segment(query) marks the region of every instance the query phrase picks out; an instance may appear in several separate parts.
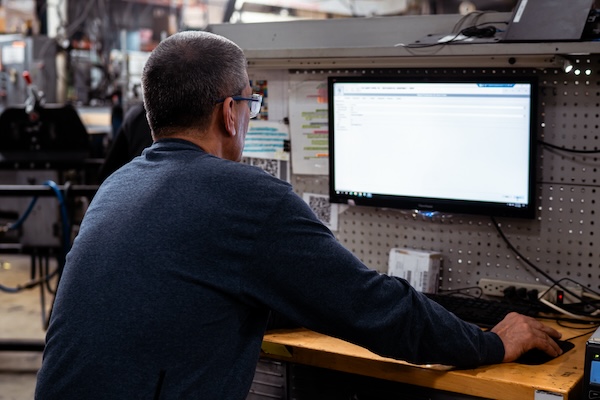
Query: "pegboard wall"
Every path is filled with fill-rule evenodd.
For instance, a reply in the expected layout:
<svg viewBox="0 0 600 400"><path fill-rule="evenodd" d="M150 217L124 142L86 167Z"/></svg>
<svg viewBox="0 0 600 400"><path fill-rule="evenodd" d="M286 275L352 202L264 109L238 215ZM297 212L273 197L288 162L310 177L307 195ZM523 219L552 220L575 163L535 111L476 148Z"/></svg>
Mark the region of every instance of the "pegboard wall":
<svg viewBox="0 0 600 400"><path fill-rule="evenodd" d="M527 220L464 215L438 215L430 219L409 210L394 210L363 207L349 207L339 215L339 228L335 233L339 241L369 266L381 272L386 272L390 248L398 247L438 252L443 254L440 289L447 290L475 288L481 278L487 278L530 283L550 283L536 268L556 280L569 279L596 291L600 291L600 252L597 241L600 233L597 199L598 183L600 119L600 56L592 55L573 60L575 68L568 74L562 68L540 69L482 68L440 68L399 70L332 70L290 71L296 75L322 76L325 81L327 75L396 73L504 75L527 73L539 76L539 101L537 165L537 211L535 219ZM291 182L299 195L305 192L328 194L328 176L292 175ZM511 244L522 257L510 248ZM510 244L505 241L499 231L504 235Z"/></svg>

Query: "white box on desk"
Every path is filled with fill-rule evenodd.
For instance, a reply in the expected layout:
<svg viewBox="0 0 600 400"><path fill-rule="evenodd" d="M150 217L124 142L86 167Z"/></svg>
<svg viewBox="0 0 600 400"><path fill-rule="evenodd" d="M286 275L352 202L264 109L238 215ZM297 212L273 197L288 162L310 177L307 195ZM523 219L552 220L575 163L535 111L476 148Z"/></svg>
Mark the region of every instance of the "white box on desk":
<svg viewBox="0 0 600 400"><path fill-rule="evenodd" d="M442 253L419 251L410 249L398 248L392 248L390 251L388 267L388 275L406 279L416 290L426 293L436 293L439 282L439 273L442 261Z"/></svg>

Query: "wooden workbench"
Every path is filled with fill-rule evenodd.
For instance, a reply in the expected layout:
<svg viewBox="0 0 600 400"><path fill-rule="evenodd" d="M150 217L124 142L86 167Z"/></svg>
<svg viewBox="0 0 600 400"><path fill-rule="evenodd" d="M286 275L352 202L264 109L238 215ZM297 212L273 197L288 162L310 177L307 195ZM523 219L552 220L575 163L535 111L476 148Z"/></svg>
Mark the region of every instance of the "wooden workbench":
<svg viewBox="0 0 600 400"><path fill-rule="evenodd" d="M487 398L512 400L536 398L536 391L543 391L561 396L565 400L579 400L581 394L585 348L585 342L595 329L584 330L559 326L551 322L546 322L563 333L563 339L568 339L585 334L572 340L576 345L572 350L544 364L533 366L514 363L509 363L486 366L468 370L460 370L438 365L426 366L418 366L397 360L381 357L363 348L338 339L303 329L270 331L265 335L263 343L263 356L269 358L367 376L440 390Z"/></svg>

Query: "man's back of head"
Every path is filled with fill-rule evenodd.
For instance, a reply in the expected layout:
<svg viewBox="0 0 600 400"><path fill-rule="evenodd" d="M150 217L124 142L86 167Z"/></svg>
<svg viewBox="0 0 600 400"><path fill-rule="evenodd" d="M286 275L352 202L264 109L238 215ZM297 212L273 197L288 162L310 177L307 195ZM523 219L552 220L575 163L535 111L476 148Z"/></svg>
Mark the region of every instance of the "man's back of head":
<svg viewBox="0 0 600 400"><path fill-rule="evenodd" d="M142 85L148 121L155 139L166 137L191 129L204 130L208 128L211 116L217 102L226 97L238 94L248 83L246 68L247 63L242 49L231 41L218 35L201 31L187 31L178 33L162 41L152 53L145 66L142 78Z"/></svg>

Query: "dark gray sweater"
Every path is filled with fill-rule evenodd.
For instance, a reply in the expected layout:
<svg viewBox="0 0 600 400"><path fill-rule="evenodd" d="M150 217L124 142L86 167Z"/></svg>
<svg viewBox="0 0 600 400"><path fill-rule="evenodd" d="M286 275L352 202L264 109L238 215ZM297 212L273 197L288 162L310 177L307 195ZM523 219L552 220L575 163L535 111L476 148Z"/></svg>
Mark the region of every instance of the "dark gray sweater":
<svg viewBox="0 0 600 400"><path fill-rule="evenodd" d="M412 289L405 281L372 271L342 246L287 183L275 179L258 168L217 158L183 140L162 140L106 179L91 203L67 260L47 335L47 345L36 391L37 399L245 399L252 380L269 311L274 310L303 326L365 346L378 354L418 363L441 363L465 367L502 361L504 349L498 336L461 321Z"/></svg>

